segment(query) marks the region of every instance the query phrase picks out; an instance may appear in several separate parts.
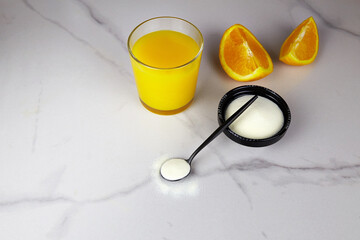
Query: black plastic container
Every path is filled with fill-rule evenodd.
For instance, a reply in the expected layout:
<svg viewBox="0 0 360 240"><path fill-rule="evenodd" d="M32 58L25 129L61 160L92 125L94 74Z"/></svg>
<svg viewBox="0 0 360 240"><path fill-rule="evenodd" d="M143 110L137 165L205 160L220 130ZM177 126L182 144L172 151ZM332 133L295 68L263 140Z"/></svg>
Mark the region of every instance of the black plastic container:
<svg viewBox="0 0 360 240"><path fill-rule="evenodd" d="M220 101L218 108L218 121L220 125L224 123L226 110L229 104L234 100L242 96L247 95L256 95L267 98L273 102L278 105L282 112L284 117L284 123L281 129L274 135L270 137L262 139L252 139L241 136L234 132L229 128L224 131L225 135L234 141L240 144L252 147L262 147L270 145L275 143L283 137L287 130L290 124L291 119L291 115L290 110L287 104L282 97L273 91L264 87L255 85L245 85L233 89L228 92L224 95Z"/></svg>

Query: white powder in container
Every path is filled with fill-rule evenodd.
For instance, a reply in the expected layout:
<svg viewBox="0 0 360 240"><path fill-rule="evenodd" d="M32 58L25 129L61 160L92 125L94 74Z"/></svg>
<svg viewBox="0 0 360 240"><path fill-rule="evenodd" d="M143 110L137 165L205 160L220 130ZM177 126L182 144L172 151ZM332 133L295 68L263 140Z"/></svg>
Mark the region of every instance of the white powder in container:
<svg viewBox="0 0 360 240"><path fill-rule="evenodd" d="M280 131L284 123L284 117L282 112L278 105L269 99L259 96L254 103L247 108L229 127L232 131L241 136L246 138L253 139L264 139L273 136ZM232 101L228 106L226 110L225 117L227 119L249 100L255 95L244 95Z"/></svg>

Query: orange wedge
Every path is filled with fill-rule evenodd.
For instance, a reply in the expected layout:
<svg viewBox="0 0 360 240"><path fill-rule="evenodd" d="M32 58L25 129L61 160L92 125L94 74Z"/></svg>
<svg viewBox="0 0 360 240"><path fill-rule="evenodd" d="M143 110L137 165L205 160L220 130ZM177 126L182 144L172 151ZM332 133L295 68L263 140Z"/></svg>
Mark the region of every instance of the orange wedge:
<svg viewBox="0 0 360 240"><path fill-rule="evenodd" d="M317 55L318 51L319 39L317 27L313 17L309 17L309 18L305 20L298 26L294 30L284 42L281 48L280 53L279 59L283 62L290 65L305 65L313 62Z"/></svg>
<svg viewBox="0 0 360 240"><path fill-rule="evenodd" d="M239 24L235 24L225 31L220 42L219 55L220 62L227 75L238 81L250 81L257 80L266 76L273 71L273 64L270 56L253 34L245 27Z"/></svg>

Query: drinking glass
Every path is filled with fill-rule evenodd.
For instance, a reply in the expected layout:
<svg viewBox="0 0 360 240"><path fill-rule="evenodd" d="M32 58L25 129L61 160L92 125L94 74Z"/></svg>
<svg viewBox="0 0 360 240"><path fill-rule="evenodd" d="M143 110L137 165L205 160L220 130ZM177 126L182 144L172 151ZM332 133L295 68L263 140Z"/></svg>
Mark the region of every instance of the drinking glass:
<svg viewBox="0 0 360 240"><path fill-rule="evenodd" d="M163 115L169 115L181 112L191 105L194 97L197 83L197 79L200 65L203 48L203 38L201 33L198 28L186 20L174 17L156 17L143 22L136 27L130 34L128 40L128 48L137 88L140 100L145 108L152 112ZM167 68L159 67L147 62L146 64L142 61L134 54L133 49L134 44L142 37L150 33L163 30L168 30L182 33L192 38L197 44L199 48L197 54L190 61L184 62L176 66Z"/></svg>

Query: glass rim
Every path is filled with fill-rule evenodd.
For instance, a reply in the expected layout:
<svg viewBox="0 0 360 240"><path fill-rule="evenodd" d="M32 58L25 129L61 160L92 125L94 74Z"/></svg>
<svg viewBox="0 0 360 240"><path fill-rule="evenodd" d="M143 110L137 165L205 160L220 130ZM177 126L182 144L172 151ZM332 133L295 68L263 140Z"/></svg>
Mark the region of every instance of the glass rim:
<svg viewBox="0 0 360 240"><path fill-rule="evenodd" d="M198 28L195 25L188 21L184 19L178 17L166 16L161 16L157 17L151 18L142 22L135 27L131 32L128 38L127 45L128 51L133 59L142 65L152 69L164 70L168 70L181 68L186 66L195 61L201 54L203 50L204 39L203 38L202 34ZM180 20L189 24L199 33L201 40L201 44L198 52L194 58L187 62L181 65L173 67L167 68L165 68L155 67L144 63L134 56L130 46L130 40L133 34L139 27L148 22L154 20L159 19L163 19L163 18Z"/></svg>

